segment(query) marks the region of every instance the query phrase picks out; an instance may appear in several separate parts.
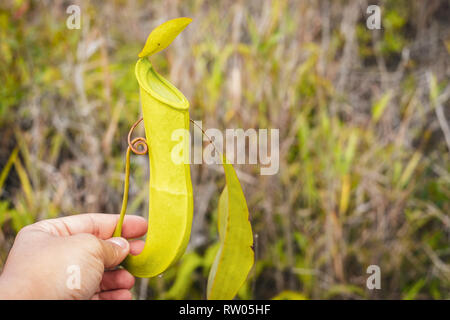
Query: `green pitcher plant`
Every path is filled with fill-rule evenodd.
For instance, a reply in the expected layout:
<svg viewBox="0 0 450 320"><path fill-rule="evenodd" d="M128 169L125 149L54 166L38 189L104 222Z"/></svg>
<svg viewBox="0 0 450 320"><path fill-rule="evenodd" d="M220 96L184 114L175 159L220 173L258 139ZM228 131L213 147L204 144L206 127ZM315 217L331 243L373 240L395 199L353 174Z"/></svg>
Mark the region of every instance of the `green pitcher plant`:
<svg viewBox="0 0 450 320"><path fill-rule="evenodd" d="M183 255L189 241L193 215L193 194L189 161L173 161L172 152L180 143L172 140L173 132L180 130L189 131L189 102L177 88L155 71L148 57L164 49L191 23L192 19L183 17L167 21L153 30L150 34L136 64L135 73L139 85L143 117L133 125L128 136L128 148L126 154L125 182L122 206L118 223L113 236L120 236L128 199L130 167L130 153L143 154L148 153L150 170L148 230L143 251L137 255L129 255L122 265L136 277L153 277L162 273ZM236 172L225 156L221 155L225 175L226 185L219 199L218 214L219 248L209 274L206 295L208 299L233 299L245 281L254 263L253 238L246 200ZM140 137L132 140L131 135L133 130L143 119L146 139ZM184 156L189 152L189 138L182 141Z"/></svg>

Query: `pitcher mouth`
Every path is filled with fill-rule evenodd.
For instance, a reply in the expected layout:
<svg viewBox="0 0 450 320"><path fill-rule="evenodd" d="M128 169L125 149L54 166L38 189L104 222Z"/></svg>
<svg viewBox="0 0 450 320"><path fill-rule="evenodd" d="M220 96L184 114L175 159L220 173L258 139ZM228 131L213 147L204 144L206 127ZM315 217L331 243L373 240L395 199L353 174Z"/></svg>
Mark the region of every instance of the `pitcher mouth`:
<svg viewBox="0 0 450 320"><path fill-rule="evenodd" d="M190 107L188 101L182 93L173 85L167 80L157 73L150 62L147 58L142 58L137 61L135 69L135 74L141 88L143 89L154 98L168 105L169 106L179 110L186 110Z"/></svg>

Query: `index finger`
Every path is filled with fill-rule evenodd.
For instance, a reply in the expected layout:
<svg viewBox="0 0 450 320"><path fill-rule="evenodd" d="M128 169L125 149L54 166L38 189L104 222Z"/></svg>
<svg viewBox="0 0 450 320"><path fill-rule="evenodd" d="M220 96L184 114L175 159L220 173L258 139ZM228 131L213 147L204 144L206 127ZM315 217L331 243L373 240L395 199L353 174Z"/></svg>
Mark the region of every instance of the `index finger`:
<svg viewBox="0 0 450 320"><path fill-rule="evenodd" d="M81 214L53 219L43 220L29 226L59 236L68 236L81 233L90 233L101 239L107 239L111 238L119 218L119 214L111 214L90 213L86 214ZM122 237L127 238L137 238L143 236L147 230L147 223L145 219L139 216L125 216L122 231Z"/></svg>

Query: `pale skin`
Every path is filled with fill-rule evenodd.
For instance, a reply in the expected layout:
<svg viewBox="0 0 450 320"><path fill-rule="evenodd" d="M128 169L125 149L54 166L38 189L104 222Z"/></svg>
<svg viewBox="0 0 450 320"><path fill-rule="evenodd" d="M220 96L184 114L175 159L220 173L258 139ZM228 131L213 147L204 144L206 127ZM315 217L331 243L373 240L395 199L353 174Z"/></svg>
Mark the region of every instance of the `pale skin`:
<svg viewBox="0 0 450 320"><path fill-rule="evenodd" d="M20 230L10 251L2 272L0 276L0 300L7 299L87 299L124 300L133 298L130 289L134 286L135 278L125 269L116 268L125 258L130 253L136 255L143 249L144 242L140 240L129 241L125 239L139 238L147 232L147 223L144 218L136 216L125 216L122 232L123 238L111 238L118 220L118 215L106 214L81 214L62 218L44 220L28 226ZM79 289L67 284L70 276L70 265L79 267L80 274Z"/></svg>

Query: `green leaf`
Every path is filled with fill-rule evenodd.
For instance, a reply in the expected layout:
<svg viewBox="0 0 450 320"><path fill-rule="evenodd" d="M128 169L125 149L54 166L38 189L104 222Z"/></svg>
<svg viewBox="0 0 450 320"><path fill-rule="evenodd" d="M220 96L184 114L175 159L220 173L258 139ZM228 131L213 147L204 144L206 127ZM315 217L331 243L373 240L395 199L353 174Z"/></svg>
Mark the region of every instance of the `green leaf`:
<svg viewBox="0 0 450 320"><path fill-rule="evenodd" d="M429 79L430 98L434 106L435 102L436 103L439 93L439 87L436 78L433 74L430 74Z"/></svg>
<svg viewBox="0 0 450 320"><path fill-rule="evenodd" d="M220 246L208 277L207 296L208 300L233 299L236 294L245 281L249 272L252 267L254 262L253 241L253 236L246 201L240 183L232 165L228 163L224 156L223 165L227 184L224 189L219 199L218 216L218 225L220 242Z"/></svg>
<svg viewBox="0 0 450 320"><path fill-rule="evenodd" d="M8 176L12 166L15 162L19 151L18 147L16 147L11 154L6 164L1 171L0 176L0 194L1 192L4 184Z"/></svg>
<svg viewBox="0 0 450 320"><path fill-rule="evenodd" d="M148 37L145 45L143 49L139 54L139 58L150 56L156 53L165 49L178 35L182 31L192 22L191 18L182 17L167 21L157 27L152 31Z"/></svg>
<svg viewBox="0 0 450 320"><path fill-rule="evenodd" d="M418 151L416 151L411 158L402 174L398 183L399 188L404 188L409 182L422 158L422 154Z"/></svg>
<svg viewBox="0 0 450 320"><path fill-rule="evenodd" d="M403 298L405 300L414 300L426 283L425 279L421 278L416 282L404 293Z"/></svg>
<svg viewBox="0 0 450 320"><path fill-rule="evenodd" d="M184 299L194 279L192 275L197 268L201 266L203 261L199 255L195 251L187 254L183 257L182 261L177 273L176 278L174 283L170 289L166 294L164 298L167 299L173 299L177 300Z"/></svg>
<svg viewBox="0 0 450 320"><path fill-rule="evenodd" d="M392 91L387 91L382 97L382 98L375 103L372 109L372 117L375 123L380 119L392 96Z"/></svg>
<svg viewBox="0 0 450 320"><path fill-rule="evenodd" d="M271 299L273 300L307 300L307 297L303 294L302 293L288 290L284 290L286 291L283 291L276 296Z"/></svg>

